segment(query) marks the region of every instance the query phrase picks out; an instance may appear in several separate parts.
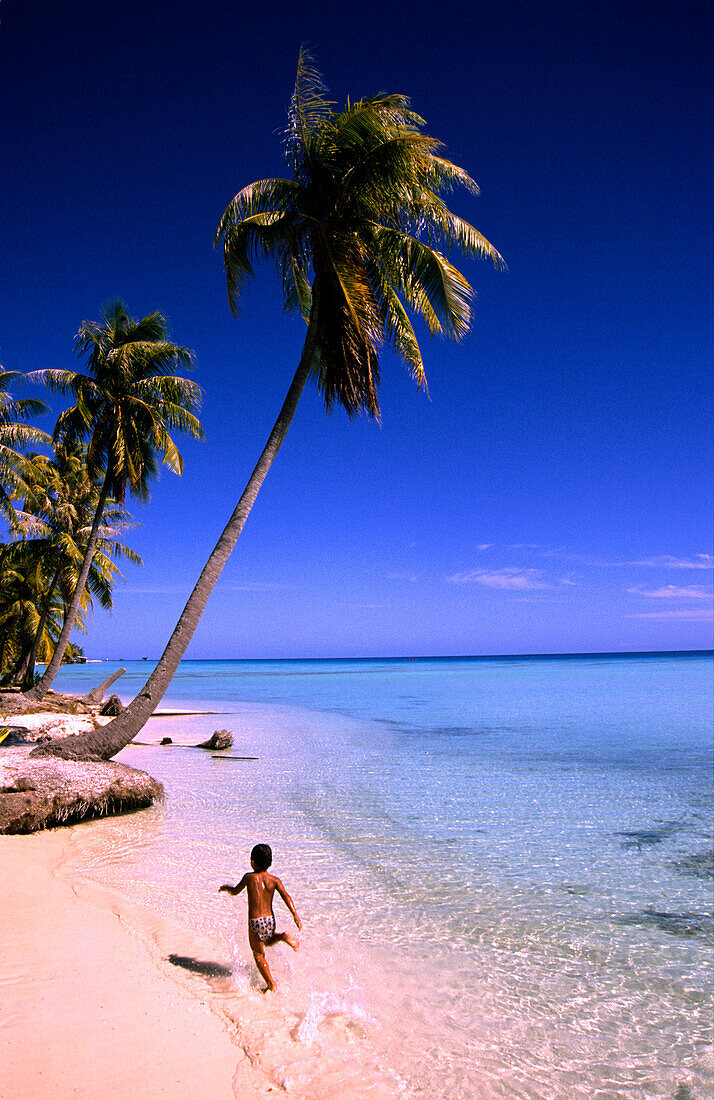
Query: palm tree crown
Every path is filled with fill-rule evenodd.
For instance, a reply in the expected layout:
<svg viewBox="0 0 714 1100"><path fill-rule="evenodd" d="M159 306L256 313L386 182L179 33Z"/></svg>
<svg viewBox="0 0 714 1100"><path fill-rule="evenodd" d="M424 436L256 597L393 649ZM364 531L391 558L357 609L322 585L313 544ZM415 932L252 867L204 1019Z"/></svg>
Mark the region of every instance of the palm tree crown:
<svg viewBox="0 0 714 1100"><path fill-rule="evenodd" d="M205 437L194 412L200 407L200 386L171 372L177 367L192 369L193 352L168 341L165 317L156 311L138 321L129 316L122 302L114 301L104 312L100 322L83 321L75 340L76 355L87 358L87 374L68 370L39 370L27 376L31 379L44 382L50 391L73 394L77 403L59 416L54 433L55 443L88 438L86 461L88 473L91 478L106 476L108 492L119 504L124 502L127 486L133 496L147 500L149 483L157 473L160 460L180 475L183 461L169 433L172 428L187 432L196 439Z"/></svg>
<svg viewBox="0 0 714 1100"><path fill-rule="evenodd" d="M379 345L390 341L420 387L427 387L423 360L407 308L423 319L430 333L460 338L470 329L473 288L445 255L457 246L464 255L487 257L502 267L501 255L473 226L449 211L439 193L459 185L479 193L471 176L441 155L443 144L423 132L424 123L403 95L380 95L358 101L336 114L324 96L321 80L307 52L302 49L286 135L286 151L293 179L263 179L245 187L232 199L219 224L215 240L223 242L230 306L236 313L240 294L257 258L272 257L281 276L286 308L310 316L314 290L319 288L313 376L329 410L335 403L344 407L350 417L362 412L378 417Z"/></svg>

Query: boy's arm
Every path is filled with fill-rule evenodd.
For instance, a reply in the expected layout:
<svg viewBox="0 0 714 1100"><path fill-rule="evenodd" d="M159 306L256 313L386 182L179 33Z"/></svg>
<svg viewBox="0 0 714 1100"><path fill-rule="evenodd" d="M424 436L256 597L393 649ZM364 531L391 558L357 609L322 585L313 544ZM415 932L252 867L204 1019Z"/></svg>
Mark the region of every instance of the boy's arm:
<svg viewBox="0 0 714 1100"><path fill-rule="evenodd" d="M280 896L286 905L291 914L299 931L302 926L292 901L280 880L275 878L276 888Z"/></svg>
<svg viewBox="0 0 714 1100"><path fill-rule="evenodd" d="M244 876L236 886L230 886L229 884L225 884L220 887L218 892L226 892L233 896L237 895L245 888L247 876Z"/></svg>

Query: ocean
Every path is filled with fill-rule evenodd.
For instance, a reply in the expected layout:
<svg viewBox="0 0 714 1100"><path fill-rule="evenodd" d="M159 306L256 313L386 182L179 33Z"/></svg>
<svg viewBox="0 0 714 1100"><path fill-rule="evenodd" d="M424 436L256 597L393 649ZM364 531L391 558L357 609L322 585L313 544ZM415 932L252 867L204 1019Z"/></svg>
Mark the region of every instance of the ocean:
<svg viewBox="0 0 714 1100"><path fill-rule="evenodd" d="M177 973L232 1026L237 1042L265 1076L266 1086L306 1100L392 1097L559 1100L706 1100L714 1095L712 1044L713 881L712 654L658 654L532 658L182 662L162 706L214 712L190 717L154 717L118 759L146 770L165 784L166 801L148 811L74 827L80 874L116 891L166 925L160 936L145 923L162 958L171 957L169 928L183 927L202 937L199 955L175 960ZM267 953L280 992L265 998L246 941L245 898L217 894L219 884L239 881L259 840L272 845L275 865L304 922L298 954L281 945ZM119 665L104 662L62 669L57 689L86 691ZM114 688L125 702L144 683L151 662L131 662ZM222 727L234 733L234 748L218 755L191 747ZM278 927L296 931L276 897Z"/></svg>

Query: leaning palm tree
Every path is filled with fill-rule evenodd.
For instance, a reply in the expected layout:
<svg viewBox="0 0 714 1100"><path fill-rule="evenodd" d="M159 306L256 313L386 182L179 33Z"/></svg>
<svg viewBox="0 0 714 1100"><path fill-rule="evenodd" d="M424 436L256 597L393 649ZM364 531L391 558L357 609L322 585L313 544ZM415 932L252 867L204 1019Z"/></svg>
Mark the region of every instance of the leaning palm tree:
<svg viewBox="0 0 714 1100"><path fill-rule="evenodd" d="M182 459L168 431L177 429L200 439L204 434L195 413L200 404L200 388L194 383L171 372L178 366L191 369L193 352L168 341L166 320L157 311L137 321L129 316L123 303L116 301L106 309L99 323L84 321L74 343L78 357L87 356L88 374L67 370L39 370L27 376L32 380L44 382L50 391L73 394L77 402L59 416L54 433L55 443L63 447L88 437L86 460L89 479L101 478L101 485L78 579L53 656L42 679L24 696L34 702L43 698L59 670L93 561L105 507L110 496L121 506L127 491L142 500L149 499L149 483L163 463L179 475L183 469Z"/></svg>
<svg viewBox="0 0 714 1100"><path fill-rule="evenodd" d="M264 179L244 187L229 204L217 228L216 243L222 243L230 306L236 314L242 289L252 275L254 260L266 257L276 261L287 311L300 311L308 327L300 360L281 410L257 464L192 593L165 650L142 691L115 721L85 737L66 740L64 751L91 752L109 759L134 737L161 699L193 634L209 596L241 532L261 486L283 442L308 379L312 377L328 409L341 405L351 417L363 412L378 418L379 349L386 340L401 355L419 387L426 388L424 364L408 310L423 318L430 331L459 339L470 329L472 288L445 254L456 246L467 256L488 257L499 267L503 262L498 252L475 228L450 211L439 194L459 184L476 193L477 189L469 175L442 155L442 144L422 131L426 123L412 111L404 95L380 95L351 104L338 113L325 98L321 80L305 50L301 50L286 134L287 157L292 173L291 179Z"/></svg>

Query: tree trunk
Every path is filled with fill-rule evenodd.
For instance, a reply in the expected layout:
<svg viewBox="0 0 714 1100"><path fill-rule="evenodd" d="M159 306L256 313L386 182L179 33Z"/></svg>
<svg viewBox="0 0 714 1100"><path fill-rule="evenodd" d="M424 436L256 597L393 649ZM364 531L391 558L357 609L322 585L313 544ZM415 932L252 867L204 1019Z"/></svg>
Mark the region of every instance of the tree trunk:
<svg viewBox="0 0 714 1100"><path fill-rule="evenodd" d="M34 637L32 649L26 667L23 671L22 684L24 690L32 689L34 677L36 658L51 606L52 597L59 579L60 572L59 567L55 573L51 583L44 603L37 630Z"/></svg>
<svg viewBox="0 0 714 1100"><path fill-rule="evenodd" d="M98 502L84 558L76 586L51 660L41 680L23 696L29 701L42 701L54 680L60 667L70 636L91 567L99 535L99 530L109 492L110 474L108 469Z"/></svg>
<svg viewBox="0 0 714 1100"><path fill-rule="evenodd" d="M209 558L192 592L161 658L141 691L119 716L105 726L84 734L65 738L32 751L39 754L56 750L79 755L91 754L108 760L131 742L153 712L165 693L193 635L209 597L236 543L265 478L283 442L296 411L314 359L317 340L317 293L313 289L313 303L310 322L300 362L281 410L258 462L234 511Z"/></svg>
<svg viewBox="0 0 714 1100"><path fill-rule="evenodd" d="M5 685L9 690L16 690L20 686L30 659L32 648L32 643L28 641L22 647L16 660L14 669L5 681Z"/></svg>
<svg viewBox="0 0 714 1100"><path fill-rule="evenodd" d="M9 680L7 685L12 689L19 688L21 684L24 680L29 666L32 655L33 643L28 643L22 651L15 670Z"/></svg>

